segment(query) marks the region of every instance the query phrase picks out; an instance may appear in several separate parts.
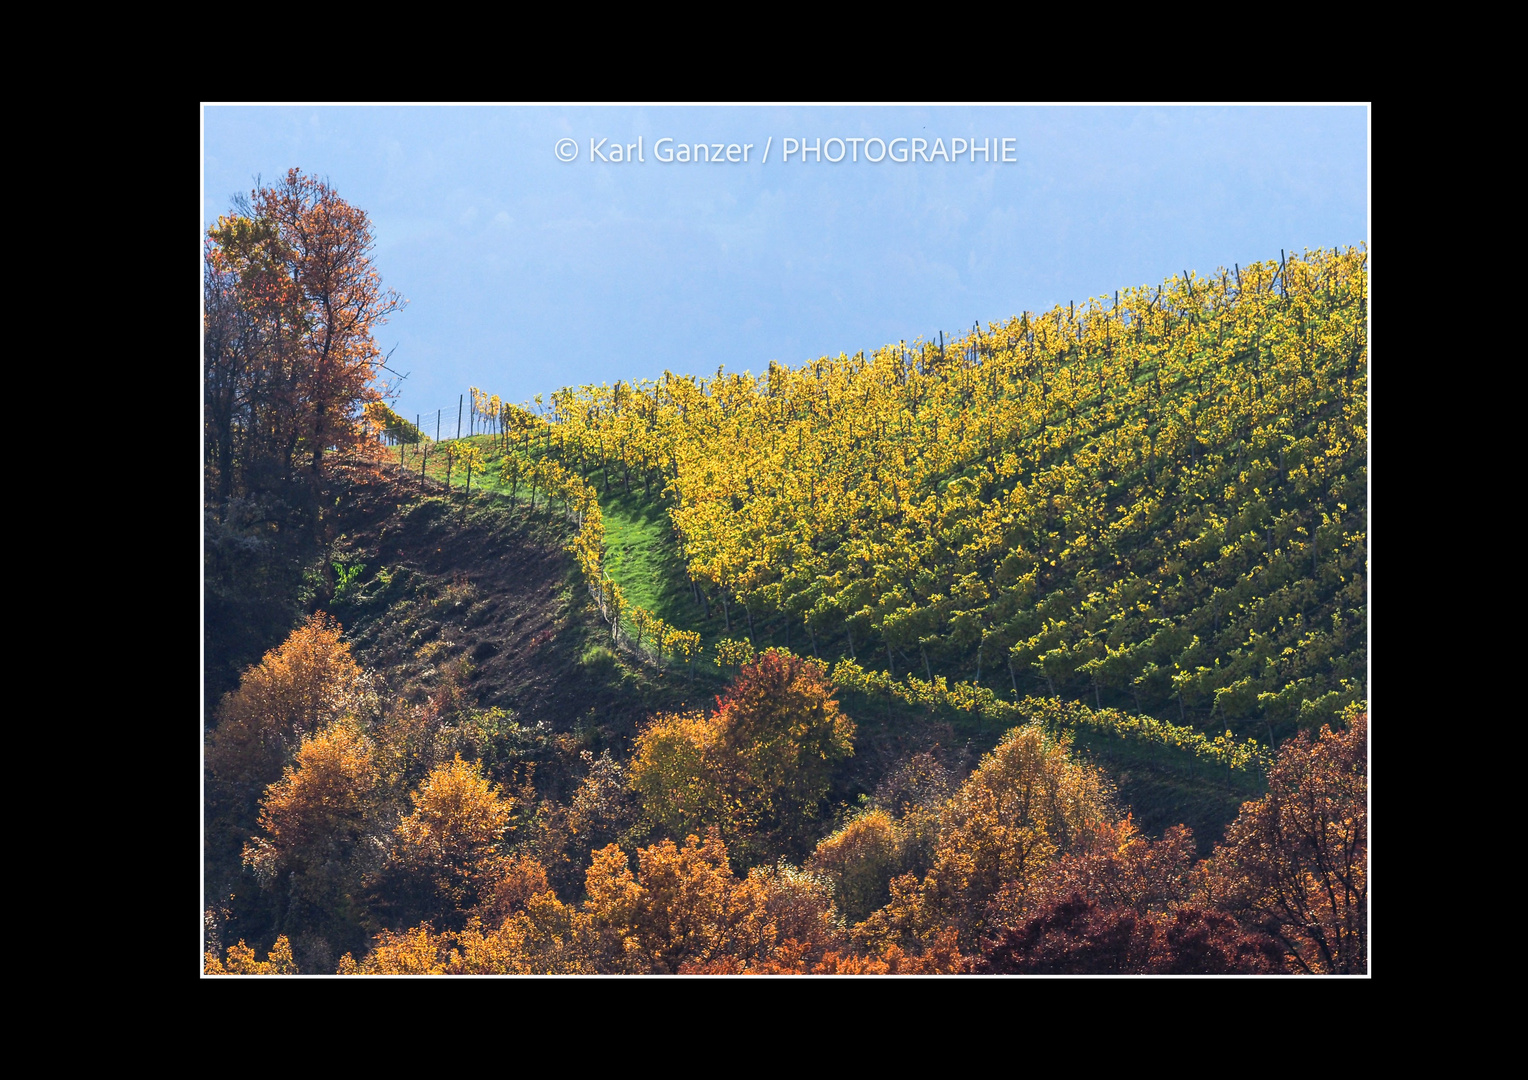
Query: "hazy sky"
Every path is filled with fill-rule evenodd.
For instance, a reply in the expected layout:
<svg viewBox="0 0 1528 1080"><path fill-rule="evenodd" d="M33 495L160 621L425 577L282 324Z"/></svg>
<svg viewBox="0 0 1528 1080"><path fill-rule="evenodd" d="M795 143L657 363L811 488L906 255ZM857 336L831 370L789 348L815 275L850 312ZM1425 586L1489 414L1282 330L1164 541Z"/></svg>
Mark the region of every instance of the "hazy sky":
<svg viewBox="0 0 1528 1080"><path fill-rule="evenodd" d="M1361 107L1227 108L995 107L205 107L203 223L228 210L231 195L297 167L328 178L343 198L371 215L377 269L409 302L377 335L404 380L394 407L407 416L453 406L469 383L517 402L565 385L763 367L950 332L1192 270L1203 274L1295 250L1367 241L1368 108ZM680 162L677 145L721 144L721 161ZM591 139L605 158L641 138L643 161L590 160ZM576 159L559 161L558 143L574 139ZM948 161L956 145L977 146Z"/></svg>

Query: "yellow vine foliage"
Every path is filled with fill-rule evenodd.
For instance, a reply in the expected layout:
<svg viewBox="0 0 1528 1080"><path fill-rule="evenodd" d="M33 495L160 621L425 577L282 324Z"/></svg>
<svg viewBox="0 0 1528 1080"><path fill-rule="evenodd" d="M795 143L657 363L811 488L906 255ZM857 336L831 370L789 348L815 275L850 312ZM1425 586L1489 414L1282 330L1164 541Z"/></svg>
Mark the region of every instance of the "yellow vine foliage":
<svg viewBox="0 0 1528 1080"><path fill-rule="evenodd" d="M588 472L633 476L664 499L690 576L720 603L785 620L861 664L878 664L897 695L999 716L1028 692L1132 707L1158 724L1102 714L1105 727L1245 769L1263 764L1240 721L1316 723L1363 696L1367 370L1367 252L1351 249L1312 251L1205 277L1187 273L1163 283L972 329L958 338L897 343L867 354L823 358L795 369L773 363L765 373L678 376L554 393L549 412L517 422L527 454L554 455ZM608 596L594 550L587 557L591 590ZM943 686L936 669L973 675ZM901 682L914 669L922 686Z"/></svg>

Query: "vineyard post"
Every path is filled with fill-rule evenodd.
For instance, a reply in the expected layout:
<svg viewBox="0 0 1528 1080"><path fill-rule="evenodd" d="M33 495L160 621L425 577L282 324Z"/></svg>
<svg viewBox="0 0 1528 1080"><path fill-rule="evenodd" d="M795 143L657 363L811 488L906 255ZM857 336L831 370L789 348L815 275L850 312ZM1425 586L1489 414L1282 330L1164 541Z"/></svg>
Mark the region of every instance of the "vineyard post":
<svg viewBox="0 0 1528 1080"><path fill-rule="evenodd" d="M461 435L462 411L462 407L464 395L459 395L459 408L458 412L457 439L460 439Z"/></svg>
<svg viewBox="0 0 1528 1080"><path fill-rule="evenodd" d="M437 413L437 437L436 442L438 443L440 439L441 418L442 410L438 408Z"/></svg>

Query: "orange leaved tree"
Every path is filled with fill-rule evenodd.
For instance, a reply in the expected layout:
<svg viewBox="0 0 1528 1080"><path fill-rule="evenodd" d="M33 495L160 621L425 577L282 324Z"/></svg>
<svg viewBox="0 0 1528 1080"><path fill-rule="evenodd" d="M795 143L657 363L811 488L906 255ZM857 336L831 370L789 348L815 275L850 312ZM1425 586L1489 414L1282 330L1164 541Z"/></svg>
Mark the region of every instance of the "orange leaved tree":
<svg viewBox="0 0 1528 1080"><path fill-rule="evenodd" d="M318 476L327 450L352 450L369 440L361 408L381 396L377 385L384 358L373 337L374 330L405 303L396 293L383 287L372 260L374 239L367 213L345 201L327 181L292 169L274 184L256 188L207 232L208 349L206 358L209 467L216 475L211 490L224 502L254 470L271 470L284 479L299 471Z"/></svg>
<svg viewBox="0 0 1528 1080"><path fill-rule="evenodd" d="M438 913L450 923L460 925L467 911L478 903L481 891L496 878L502 859L499 848L513 808L475 763L463 761L458 754L453 761L435 767L412 795L414 810L400 821L394 833L396 842L390 874L396 899L401 900L405 910L413 909L422 914Z"/></svg>
<svg viewBox="0 0 1528 1080"><path fill-rule="evenodd" d="M745 860L810 851L809 825L831 784L833 770L853 753L854 723L840 711L823 664L775 649L744 665L714 714L693 713L656 716L638 736L629 776L650 820L677 837L715 825Z"/></svg>
<svg viewBox="0 0 1528 1080"><path fill-rule="evenodd" d="M288 755L305 735L366 707L370 682L351 656L349 645L340 640L342 627L333 617L317 612L244 674L237 689L224 698L217 711L218 724L207 742L207 765L217 781L230 787L241 801L250 801L279 776Z"/></svg>

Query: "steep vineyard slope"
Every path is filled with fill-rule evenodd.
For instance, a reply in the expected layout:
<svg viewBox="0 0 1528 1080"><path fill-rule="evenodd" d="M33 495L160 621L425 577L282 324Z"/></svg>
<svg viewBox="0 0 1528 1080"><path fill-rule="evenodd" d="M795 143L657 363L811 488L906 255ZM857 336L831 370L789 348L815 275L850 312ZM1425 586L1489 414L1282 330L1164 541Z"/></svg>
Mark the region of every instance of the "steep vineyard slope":
<svg viewBox="0 0 1528 1080"><path fill-rule="evenodd" d="M774 364L765 375L665 376L655 384L590 387L555 395L547 418L501 409L507 445L544 448L587 476L663 494L689 576L740 634L784 629L799 650L849 658L898 680L963 682L1008 697L1041 694L1274 741L1333 718L1365 692L1367 256L1352 248L1195 276L973 330L963 337L817 361L796 371Z"/></svg>

